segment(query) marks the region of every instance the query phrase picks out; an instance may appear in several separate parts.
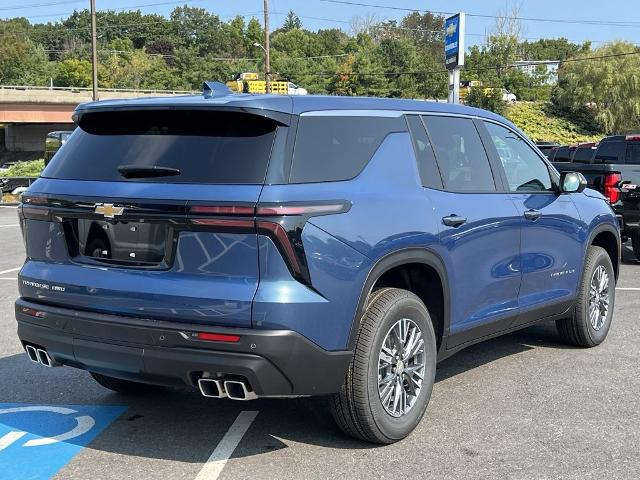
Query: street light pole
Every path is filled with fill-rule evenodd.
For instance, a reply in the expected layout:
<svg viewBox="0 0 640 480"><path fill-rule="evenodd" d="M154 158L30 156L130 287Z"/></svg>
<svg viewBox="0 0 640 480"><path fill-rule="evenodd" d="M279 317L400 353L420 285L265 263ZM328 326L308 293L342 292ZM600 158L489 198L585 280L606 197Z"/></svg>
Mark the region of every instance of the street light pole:
<svg viewBox="0 0 640 480"><path fill-rule="evenodd" d="M265 38L264 42L265 60L265 90L268 95L271 92L270 79L270 55L269 22L269 13L268 0L264 0L264 20Z"/></svg>
<svg viewBox="0 0 640 480"><path fill-rule="evenodd" d="M91 22L91 38L92 60L92 97L94 101L98 100L97 83L97 51L96 16L96 9L95 0L90 0Z"/></svg>

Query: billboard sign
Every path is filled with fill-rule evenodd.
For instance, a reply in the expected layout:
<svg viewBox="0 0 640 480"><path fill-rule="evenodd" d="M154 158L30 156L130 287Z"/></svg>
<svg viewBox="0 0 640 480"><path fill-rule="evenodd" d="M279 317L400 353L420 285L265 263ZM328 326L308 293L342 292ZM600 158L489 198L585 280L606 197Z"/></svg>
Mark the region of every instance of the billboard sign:
<svg viewBox="0 0 640 480"><path fill-rule="evenodd" d="M446 19L445 24L444 46L445 50L445 65L447 69L453 69L464 65L465 46L464 45L465 14L461 12Z"/></svg>

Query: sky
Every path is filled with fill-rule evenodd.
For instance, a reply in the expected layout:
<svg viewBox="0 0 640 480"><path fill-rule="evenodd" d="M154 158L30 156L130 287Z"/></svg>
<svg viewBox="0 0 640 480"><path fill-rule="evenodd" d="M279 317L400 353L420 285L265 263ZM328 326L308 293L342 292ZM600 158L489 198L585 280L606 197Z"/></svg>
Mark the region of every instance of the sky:
<svg viewBox="0 0 640 480"><path fill-rule="evenodd" d="M640 44L640 8L631 7L637 0L520 0L520 17L557 20L553 22L541 21L523 21L523 39L531 39L564 37L575 42L592 41L595 48L605 42L616 40L624 40ZM380 20L400 19L409 12L399 10L338 4L319 0L270 0L271 30L281 25L287 12L292 9L301 19L304 28L315 30L322 28L341 28L346 31L351 31L351 21L354 17L374 14ZM204 8L226 20L239 14L248 17L255 16L261 19L263 0L96 0L97 10L125 10L138 9L145 13L157 13L167 16L175 6L186 4ZM29 18L32 23L44 23L63 19L76 9L88 8L89 0L0 0L0 18L23 16ZM469 14L492 15L505 10L509 3L505 0L352 0L353 2L389 6L401 8L447 12L463 11ZM483 44L485 34L493 25L494 19L467 16L466 45ZM594 21L600 24L564 23L570 21ZM615 25L605 25L601 22L618 23Z"/></svg>

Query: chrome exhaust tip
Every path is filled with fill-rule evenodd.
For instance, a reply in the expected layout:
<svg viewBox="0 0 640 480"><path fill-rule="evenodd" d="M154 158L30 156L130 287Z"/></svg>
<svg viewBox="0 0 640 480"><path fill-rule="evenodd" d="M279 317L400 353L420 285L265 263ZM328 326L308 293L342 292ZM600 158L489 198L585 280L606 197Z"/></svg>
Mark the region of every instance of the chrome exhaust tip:
<svg viewBox="0 0 640 480"><path fill-rule="evenodd" d="M245 401L257 399L258 397L253 391L248 389L247 383L243 381L233 380L224 381L224 387L226 394L230 399L235 400Z"/></svg>
<svg viewBox="0 0 640 480"><path fill-rule="evenodd" d="M26 353L28 356L29 360L35 363L40 363L37 352L36 348L30 345L26 345L25 348Z"/></svg>
<svg viewBox="0 0 640 480"><path fill-rule="evenodd" d="M41 364L46 367L52 367L53 363L51 359L46 351L42 349L37 349L36 351L39 362Z"/></svg>
<svg viewBox="0 0 640 480"><path fill-rule="evenodd" d="M199 378L198 381L198 387L201 393L204 397L213 398L225 398L227 395L225 391L223 383L221 380L208 378Z"/></svg>

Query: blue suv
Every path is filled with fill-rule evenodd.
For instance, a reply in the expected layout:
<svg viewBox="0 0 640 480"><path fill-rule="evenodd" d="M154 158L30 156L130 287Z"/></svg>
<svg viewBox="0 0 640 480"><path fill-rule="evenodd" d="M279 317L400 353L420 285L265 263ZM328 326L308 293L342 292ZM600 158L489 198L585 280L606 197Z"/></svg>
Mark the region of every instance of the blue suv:
<svg viewBox="0 0 640 480"><path fill-rule="evenodd" d="M570 172L561 175L514 125L493 113L461 106L395 99L230 94L209 83L203 96L104 101L80 105L75 112L76 130L24 196L19 212L28 255L19 277L20 298L16 302L17 331L30 360L50 367L62 365L88 370L100 385L119 392L140 392L168 385L196 387L206 397L248 400L260 397L327 396L335 420L346 433L369 442L390 443L406 437L423 417L430 397L437 363L468 345L545 320L555 320L561 337L575 346L590 347L603 342L611 325L620 255L620 234L615 215L601 194L586 188L583 176Z"/></svg>

